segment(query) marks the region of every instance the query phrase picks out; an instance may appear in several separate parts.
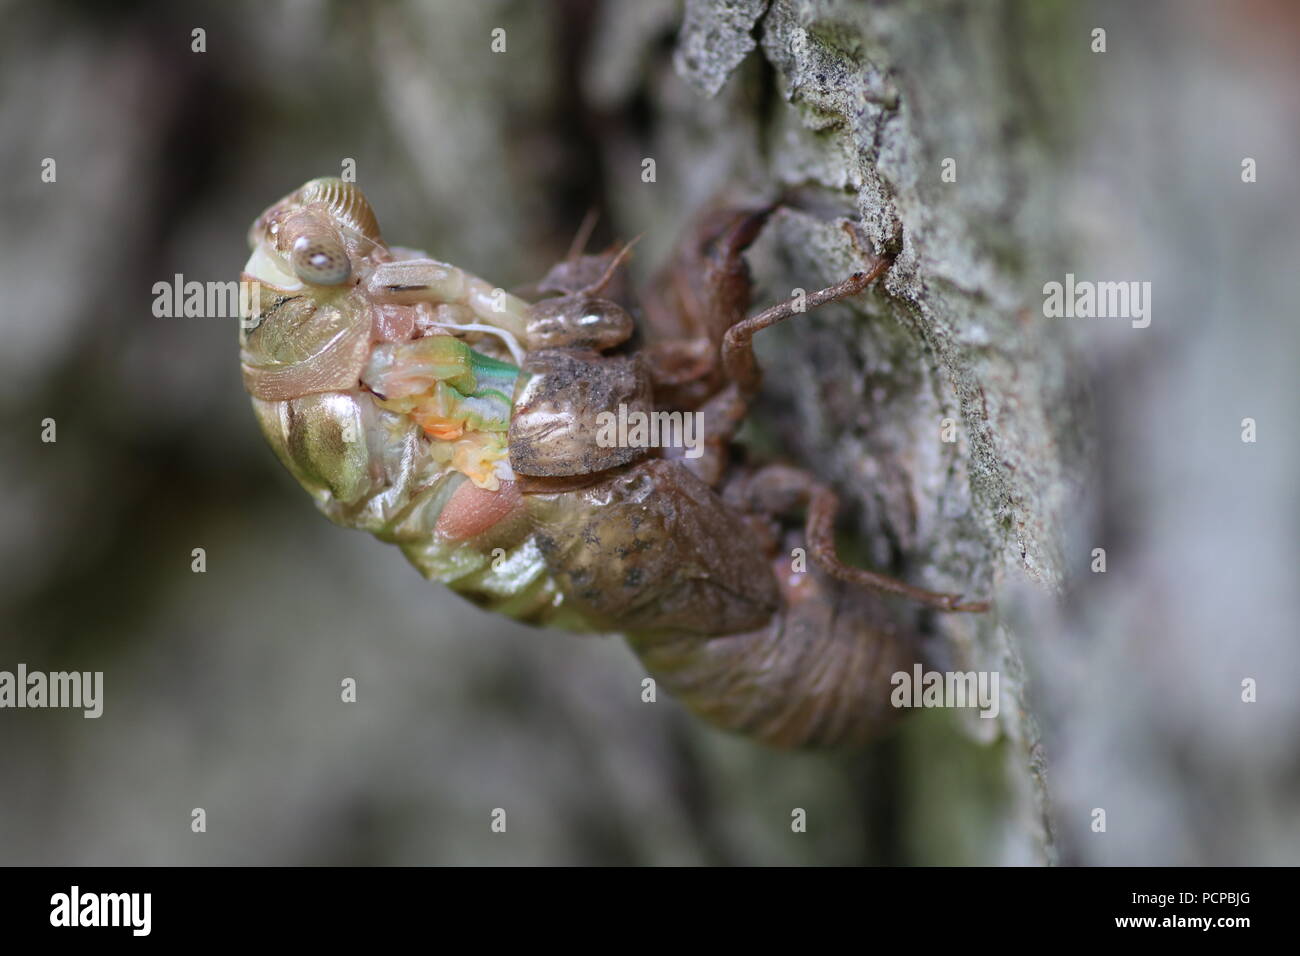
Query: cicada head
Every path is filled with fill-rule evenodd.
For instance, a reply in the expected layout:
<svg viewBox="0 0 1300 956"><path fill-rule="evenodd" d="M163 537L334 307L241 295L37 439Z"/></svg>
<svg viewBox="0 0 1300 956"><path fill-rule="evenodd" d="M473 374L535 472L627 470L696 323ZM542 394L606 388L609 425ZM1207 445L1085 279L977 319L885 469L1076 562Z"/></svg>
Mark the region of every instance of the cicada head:
<svg viewBox="0 0 1300 956"><path fill-rule="evenodd" d="M268 208L250 227L249 240L252 253L244 271L246 276L281 292L307 292L326 297L333 291L349 288L360 281L360 267L365 260L384 257L386 250L373 209L356 185L336 178L314 179Z"/></svg>
<svg viewBox="0 0 1300 956"><path fill-rule="evenodd" d="M373 263L389 258L373 210L356 185L333 178L314 179L268 208L251 226L248 238L253 251L240 278L254 285L254 314L243 318L241 338L245 385L253 396L267 400L282 400L310 393L355 387L369 346L372 319L370 306L360 287Z"/></svg>

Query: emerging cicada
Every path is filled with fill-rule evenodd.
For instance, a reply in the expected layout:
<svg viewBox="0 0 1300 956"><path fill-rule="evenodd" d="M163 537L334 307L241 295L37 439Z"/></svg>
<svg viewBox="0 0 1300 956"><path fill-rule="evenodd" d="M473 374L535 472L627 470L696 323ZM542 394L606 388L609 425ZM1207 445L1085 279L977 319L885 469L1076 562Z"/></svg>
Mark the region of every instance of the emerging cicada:
<svg viewBox="0 0 1300 956"><path fill-rule="evenodd" d="M911 667L919 656L912 635L899 633L876 590L903 594L945 611L986 609L840 563L833 546L834 494L807 473L781 464L754 469L734 461L730 441L760 383L751 343L754 333L796 313L794 299L747 319L749 277L741 255L762 227L767 212L717 214L705 219L676 258L668 294L648 294L642 304L645 345L631 351L634 322L620 267L628 247L590 256L576 250L536 285L540 299L531 304L453 266L385 243L370 205L355 185L319 178L270 207L250 228L252 252L242 279L260 283L254 316L241 324L242 373L261 427L282 462L333 521L397 544L419 571L480 605L528 623L581 631L621 632L653 675L693 711L718 725L785 747L858 741L889 722L890 674ZM597 440L601 415L661 412L701 412L705 440L698 454ZM884 258L843 282L807 296L807 308L861 292L891 264ZM790 554L804 546L814 563L804 574L791 571ZM802 510L805 529L787 522Z"/></svg>

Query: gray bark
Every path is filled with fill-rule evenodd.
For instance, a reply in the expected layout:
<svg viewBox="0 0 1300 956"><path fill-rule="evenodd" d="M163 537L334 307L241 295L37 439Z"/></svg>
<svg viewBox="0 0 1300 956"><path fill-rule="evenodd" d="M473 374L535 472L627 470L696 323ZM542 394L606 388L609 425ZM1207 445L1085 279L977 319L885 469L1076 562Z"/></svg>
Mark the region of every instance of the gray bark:
<svg viewBox="0 0 1300 956"><path fill-rule="evenodd" d="M1052 194L1059 168L1043 100L1055 93L1051 61L1065 25L1025 4L987 4L969 8L928 4L851 5L779 0L765 3L689 2L674 65L707 102L670 115L652 152L697 191L709 188L696 175L727 140L749 188L793 197L750 260L768 300L839 280L861 261L842 224L858 223L874 249L898 253L883 292L857 308L830 308L766 335L761 343L772 399L765 423L780 440L856 500L863 554L878 567L897 563L905 577L934 589L1000 597L1017 581L1051 592L1061 588L1061 513L1078 460L1080 424L1064 335L1027 317L1041 305L1032 277L1050 273L1061 250ZM975 719L905 731L916 794L936 790L942 777L928 758L954 746L1001 786L987 804L975 792L949 805L922 799L905 825L918 832L946 828L945 815L984 814L975 859L1053 860L1037 731L1025 694L1019 630L1001 610L978 618L944 617L933 622L937 655L949 669L997 671L1003 680L1004 705L997 721ZM763 64L741 62L757 34ZM941 441L945 418L957 424L958 442ZM955 183L942 178L944 160L955 160Z"/></svg>

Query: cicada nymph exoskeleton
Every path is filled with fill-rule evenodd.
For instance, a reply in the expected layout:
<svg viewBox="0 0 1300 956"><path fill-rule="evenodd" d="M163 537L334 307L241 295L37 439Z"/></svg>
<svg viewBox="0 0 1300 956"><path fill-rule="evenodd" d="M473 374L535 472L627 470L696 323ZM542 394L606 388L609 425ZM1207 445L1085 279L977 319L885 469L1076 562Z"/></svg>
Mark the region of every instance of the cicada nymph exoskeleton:
<svg viewBox="0 0 1300 956"><path fill-rule="evenodd" d="M897 592L944 611L985 608L840 563L832 539L835 495L809 474L784 464L758 468L737 463L730 442L760 384L750 340L757 331L796 313L790 302L748 318L749 280L742 254L766 219L766 211L714 214L693 231L673 264L671 279L651 288L639 305L645 336L632 348L635 303L622 270L629 246L587 256L577 247L536 286L537 301L525 302L454 266L384 243L374 212L355 185L324 178L309 183L266 210L249 231L253 251L242 278L259 283L255 320L243 323L241 356L245 383L263 430L282 462L332 520L397 544L421 572L484 607L536 625L622 633L653 675L693 710L718 725L785 746L861 741L890 721L889 676L917 660L916 643L876 592ZM596 440L602 414L699 412L706 437L700 452ZM861 292L890 265L882 259L844 282L806 297L808 308ZM789 555L801 547L814 559L806 573L791 572Z"/></svg>

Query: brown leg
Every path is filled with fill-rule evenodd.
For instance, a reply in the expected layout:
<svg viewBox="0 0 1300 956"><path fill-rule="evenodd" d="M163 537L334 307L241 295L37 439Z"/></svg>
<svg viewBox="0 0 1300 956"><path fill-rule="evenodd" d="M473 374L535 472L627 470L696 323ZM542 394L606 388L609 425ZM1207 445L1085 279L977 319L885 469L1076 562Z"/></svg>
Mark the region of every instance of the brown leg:
<svg viewBox="0 0 1300 956"><path fill-rule="evenodd" d="M722 366L728 380L726 385L703 404L705 439L705 452L699 459L686 463L707 483L717 488L724 476L730 442L747 415L749 403L758 389L762 377L752 349L752 338L756 332L800 313L796 309L796 300L792 298L748 319L742 319L731 326L725 334L721 350ZM881 259L870 271L858 273L843 282L807 295L802 311L860 293L888 269L892 259ZM741 246L734 253L738 260Z"/></svg>
<svg viewBox="0 0 1300 956"><path fill-rule="evenodd" d="M838 558L834 538L834 520L840 504L835 493L806 472L789 466L773 465L761 469L736 487L728 489L727 499L749 509L779 515L802 507L806 508L806 538L810 557L827 574L848 584L906 597L940 611L981 613L990 609L987 601L965 602L962 595L929 591L915 587L895 578L845 564Z"/></svg>
<svg viewBox="0 0 1300 956"><path fill-rule="evenodd" d="M722 361L727 377L747 395L757 391L762 376L752 349L752 337L759 331L792 317L822 305L859 294L888 270L893 261L893 256L879 259L869 271L857 273L839 283L807 295L802 303L793 297L754 316L735 323L727 331L722 344ZM801 304L805 307L799 309L795 307Z"/></svg>
<svg viewBox="0 0 1300 956"><path fill-rule="evenodd" d="M828 574L847 583L907 597L924 605L941 611L981 613L988 611L991 604L987 601L963 602L963 595L928 591L915 587L897 579L842 563L837 556L834 539L834 520L839 504L837 496L830 488L816 484L812 490L808 507L806 531L810 556Z"/></svg>
<svg viewBox="0 0 1300 956"><path fill-rule="evenodd" d="M772 210L742 211L715 208L705 213L690 227L668 267L643 292L642 301L647 339L646 354L657 394L667 408L699 408L726 383L720 367L720 347L727 328L744 319L750 303L750 278L742 255L761 230Z"/></svg>
<svg viewBox="0 0 1300 956"><path fill-rule="evenodd" d="M822 305L862 293L891 267L894 256L879 258L869 270L807 295L801 303L793 297L750 318L743 317L749 298L749 279L741 256L766 221L769 210L736 217L710 241L701 240L691 255L679 258L670 277L680 311L675 318L690 330L675 341L662 342L661 371L656 386L676 386L695 379L706 389L715 367L698 353L701 342L712 342L723 327L720 355L724 381L719 391L714 384L700 408L704 412L705 450L700 458L683 462L702 479L716 488L726 475L731 440L762 380L752 346L753 336L761 330ZM833 525L839 502L834 492L807 473L787 466L771 466L726 488L726 498L752 511L777 514L803 507L807 511L806 535L810 556L828 575L852 585L903 596L944 612L981 612L989 610L989 602L963 602L962 596L919 589L895 578L843 564L836 553ZM701 296L698 284L703 279L706 290ZM711 252L706 258L702 251L711 244ZM655 369L656 357L651 354L651 367ZM856 233L849 231L860 250Z"/></svg>
<svg viewBox="0 0 1300 956"><path fill-rule="evenodd" d="M705 482L716 488L724 478L731 439L744 420L761 378L752 349L752 336L758 331L801 312L861 292L887 270L893 258L880 260L870 269L833 286L811 293L801 303L793 298L750 318L744 317L750 302L750 279L743 255L770 216L771 208L743 213L716 211L704 217L681 248L668 274L652 288L675 301L675 308L664 312L665 302L653 295L646 301L652 335L661 336L644 352L658 401L666 407L697 408L704 414L705 452L700 458L683 461ZM845 227L864 258L868 257L855 230Z"/></svg>
<svg viewBox="0 0 1300 956"><path fill-rule="evenodd" d="M722 391L708 399L700 410L702 414L702 454L696 459L683 458L682 463L709 486L718 489L724 480L731 457L731 440L748 413L749 403L734 385L728 385Z"/></svg>

